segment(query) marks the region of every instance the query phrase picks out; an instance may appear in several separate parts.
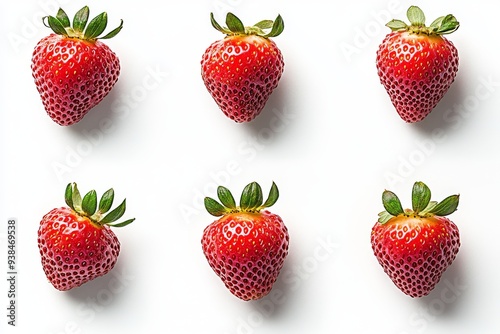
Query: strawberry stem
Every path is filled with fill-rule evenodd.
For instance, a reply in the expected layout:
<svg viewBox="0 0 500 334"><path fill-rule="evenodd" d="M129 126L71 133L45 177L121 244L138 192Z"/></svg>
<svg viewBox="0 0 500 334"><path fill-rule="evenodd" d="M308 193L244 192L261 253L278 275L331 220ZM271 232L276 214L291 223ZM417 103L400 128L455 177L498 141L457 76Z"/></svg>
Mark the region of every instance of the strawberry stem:
<svg viewBox="0 0 500 334"><path fill-rule="evenodd" d="M252 182L246 186L242 192L240 200L240 205L236 206L234 198L229 190L223 186L219 186L217 190L218 197L222 204L210 197L205 197L204 202L206 210L212 215L216 217L231 213L243 212L258 213L263 209L271 206L275 204L279 196L279 192L275 183L273 181L268 197L263 204L263 196L262 189L258 183Z"/></svg>
<svg viewBox="0 0 500 334"><path fill-rule="evenodd" d="M412 191L412 204L413 210L408 209L404 210L398 197L393 192L386 190L383 192L382 199L383 205L386 211L379 213L379 223L384 224L388 222L392 218L401 215L415 215L420 217L439 216L446 216L456 211L459 203L459 195L453 195L449 196L442 201L438 203L434 201L430 201L431 197L431 190L422 182L419 181L414 183Z"/></svg>
<svg viewBox="0 0 500 334"><path fill-rule="evenodd" d="M284 28L284 22L280 14L275 20L263 20L259 22L252 26L245 26L239 18L229 11L226 15L226 23L227 27L222 27L215 19L213 13L210 13L210 18L212 26L217 30L229 36L240 35L255 35L260 36L266 38L275 37L279 35L283 32ZM265 31L269 30L269 32Z"/></svg>
<svg viewBox="0 0 500 334"><path fill-rule="evenodd" d="M68 37L77 38L88 41L94 41L98 39L108 39L117 35L123 27L123 20L120 21L120 25L109 33L102 37L98 37L105 31L107 24L107 13L103 12L94 18L87 24L90 12L88 6L83 6L75 15L73 19L73 24L71 27L71 23L67 14L60 8L55 16L47 16L42 19L44 25L51 28L54 33Z"/></svg>
<svg viewBox="0 0 500 334"><path fill-rule="evenodd" d="M390 21L385 25L393 31L407 31L414 34L438 35L451 34L459 28L459 23L453 15L449 14L445 16L442 16L433 21L428 28L425 24L425 16L422 10L417 6L410 6L407 11L407 17L410 22L410 26L400 20L394 19Z"/></svg>
<svg viewBox="0 0 500 334"><path fill-rule="evenodd" d="M103 217L102 216L108 212L112 205L114 196L114 190L110 189L104 193L99 203L99 209L97 210L98 205L97 200L97 195L95 190L89 191L82 199L76 183L69 183L66 188L65 193L65 203L77 214L88 218L98 226L107 225L115 227L123 227L133 222L135 218L130 219L120 223L114 223L122 217L126 210L126 201L125 198L120 205Z"/></svg>

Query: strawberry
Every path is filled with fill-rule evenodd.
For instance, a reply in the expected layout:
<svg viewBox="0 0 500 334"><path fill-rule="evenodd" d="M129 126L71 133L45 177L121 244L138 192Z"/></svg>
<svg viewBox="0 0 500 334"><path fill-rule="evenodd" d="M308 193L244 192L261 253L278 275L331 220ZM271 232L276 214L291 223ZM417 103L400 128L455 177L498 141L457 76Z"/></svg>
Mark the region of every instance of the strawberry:
<svg viewBox="0 0 500 334"><path fill-rule="evenodd" d="M201 61L202 73L202 78L206 87L224 114L231 119L238 123L249 122L260 114L273 90L277 87L284 69L284 62L282 54L278 47L270 38L280 35L284 28L284 22L279 14L275 21L263 20L250 27L245 27L241 21L232 13L228 13L226 17L227 28L219 25L211 13L211 22L214 28L227 35L224 39L215 42L206 49Z"/></svg>
<svg viewBox="0 0 500 334"><path fill-rule="evenodd" d="M237 206L231 193L227 188L219 186L217 191L218 197L222 204L209 197L205 197L205 207L210 214L220 218L206 227L201 240L203 252L210 266L220 278L233 295L245 301L260 299L269 293L279 274L288 253L289 239L288 230L279 216L264 209L273 205L279 197L277 185L273 182L268 198L263 204L262 188L254 181L245 187L241 195L240 206Z"/></svg>
<svg viewBox="0 0 500 334"><path fill-rule="evenodd" d="M123 25L123 20L119 26L103 37L99 37L106 27L107 23L107 16L105 12L92 19L88 25L89 8L85 6L75 14L72 27L66 13L60 8L56 17L50 16L44 18L44 24L49 26L55 32L41 39L34 49L31 68L35 83L46 111L53 121L62 126L72 125L78 122L109 93L117 81L120 73L120 63L115 53L106 45L98 39L110 39L119 33Z"/></svg>
<svg viewBox="0 0 500 334"><path fill-rule="evenodd" d="M65 200L68 207L62 207L53 209L42 218L38 232L38 244L43 269L50 283L57 289L63 291L72 289L107 273L115 266L120 250L120 242L109 226L120 227L130 224L135 219L130 219L120 223L114 223L124 214L126 207L125 200L117 207L107 214L112 205L115 193L112 188L105 192L97 205L97 196L94 190L90 191L82 198L75 183L69 183L65 192Z"/></svg>
<svg viewBox="0 0 500 334"><path fill-rule="evenodd" d="M429 294L440 280L442 275L455 259L460 247L459 231L456 225L446 217L457 209L460 195L449 196L439 203L430 200L431 196L430 190L423 182L416 182L413 187L412 194L412 204L413 210L408 209L404 210L397 196L392 191L383 191L382 201L386 211L380 213L378 222L373 226L371 234L371 245L377 260L394 283L401 291L412 297L421 297Z"/></svg>
<svg viewBox="0 0 500 334"><path fill-rule="evenodd" d="M432 22L429 27L425 27L425 15L418 6L412 6L406 11L411 26L400 20L393 20L386 24L393 31L385 37L377 52L376 64L380 81L387 91L391 100L399 115L405 122L412 123L421 121L432 111L448 90L455 78L458 70L459 57L456 47L442 35L451 33L458 29L459 23L453 15L442 16Z"/></svg>

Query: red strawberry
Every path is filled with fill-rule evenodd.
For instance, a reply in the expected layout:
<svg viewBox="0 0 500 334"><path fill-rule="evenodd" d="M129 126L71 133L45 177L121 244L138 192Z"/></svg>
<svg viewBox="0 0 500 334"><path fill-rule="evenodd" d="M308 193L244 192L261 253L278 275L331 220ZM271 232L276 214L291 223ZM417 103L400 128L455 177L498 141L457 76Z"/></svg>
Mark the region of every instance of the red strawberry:
<svg viewBox="0 0 500 334"><path fill-rule="evenodd" d="M210 45L203 55L201 63L202 71L202 78L206 87L224 114L236 122L249 122L261 113L269 97L278 84L284 69L284 63L282 53L273 41L268 38L278 36L284 30L284 22L279 14L275 21L269 20L262 21L251 27L245 27L241 21L232 13L228 13L226 19L227 28L220 27L211 13L211 21L214 28L227 35L223 40L217 41ZM264 31L271 28L268 34Z"/></svg>
<svg viewBox="0 0 500 334"><path fill-rule="evenodd" d="M387 190L383 192L382 200L386 211L380 213L378 222L372 227L371 240L372 248L378 261L397 287L406 294L412 297L421 297L429 294L439 281L443 273L453 262L459 250L460 244L459 231L456 225L445 216L454 212L457 208L459 200L459 195L451 195L439 203L430 200L431 193L428 187L422 182L416 182L413 187L412 200L413 210L408 209L404 210L397 196L393 193Z"/></svg>
<svg viewBox="0 0 500 334"><path fill-rule="evenodd" d="M393 30L385 38L377 50L376 64L381 83L387 91L393 104L401 118L409 124L423 120L433 109L443 97L453 82L458 70L459 57L456 47L442 35L451 33L458 29L459 24L453 15L449 15L438 18L428 27L425 26L425 15L417 6L411 6L406 13L411 25L399 20L392 20L386 25Z"/></svg>
<svg viewBox="0 0 500 334"><path fill-rule="evenodd" d="M223 216L205 228L202 238L202 247L209 264L233 295L245 301L260 299L269 293L278 276L288 252L289 240L288 230L279 216L264 209L273 205L279 197L277 186L273 183L268 198L263 205L262 189L255 181L246 186L242 193L239 207L238 208L231 193L226 187L218 186L218 197L223 205L211 198L205 198L205 206L209 213L217 217Z"/></svg>
<svg viewBox="0 0 500 334"><path fill-rule="evenodd" d="M48 279L56 289L63 291L72 289L107 273L115 266L120 250L120 243L116 236L109 226L120 227L130 224L134 219L127 220L121 223L113 223L124 214L126 207L125 200L111 212L107 213L112 205L114 197L113 188L106 191L97 205L97 196L94 190L87 193L82 200L76 184L72 183L67 186L65 196L67 207L55 208L45 215L41 220L38 232L38 244L43 269Z"/></svg>
<svg viewBox="0 0 500 334"><path fill-rule="evenodd" d="M105 30L107 23L107 13L102 13L96 17L87 25L89 14L89 7L84 7L75 14L72 27L69 18L63 10L59 9L56 17L50 16L46 17L46 21L54 33L40 40L35 48L32 58L32 73L43 104L47 113L57 124L65 126L74 124L78 122L109 93L117 81L120 71L120 63L115 53L106 45L98 40L111 38L119 33L122 28L123 22L115 29L103 37L97 37Z"/></svg>

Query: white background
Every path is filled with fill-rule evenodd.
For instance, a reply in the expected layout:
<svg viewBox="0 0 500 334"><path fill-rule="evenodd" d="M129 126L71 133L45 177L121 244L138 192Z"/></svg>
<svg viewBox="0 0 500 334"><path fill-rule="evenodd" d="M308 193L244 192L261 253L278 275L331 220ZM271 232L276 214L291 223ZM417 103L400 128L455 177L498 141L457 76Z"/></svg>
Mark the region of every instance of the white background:
<svg viewBox="0 0 500 334"><path fill-rule="evenodd" d="M11 216L18 220L18 269L17 328L7 326L7 281L0 283L1 332L72 333L335 333L499 333L499 243L500 223L494 210L498 207L500 115L498 111L500 78L496 40L497 12L489 1L355 1L326 6L320 1L209 0L156 2L145 0L130 6L121 1L85 1L30 0L2 2L0 12L2 33L0 138L1 170L1 266L6 274L6 223ZM280 198L272 210L283 218L290 231L290 253L271 295L258 302L243 302L230 294L205 261L200 242L203 228L214 219L202 208L202 196L215 196L215 186L223 183L237 196L248 182L258 181L267 193L273 179L280 189ZM107 43L120 57L123 72L111 94L76 126L60 127L46 115L31 77L30 62L34 45L50 31L40 25L40 16L56 13L60 4L70 17L87 3L93 16L107 10L109 19L108 32L124 19L123 31ZM433 199L440 200L453 193L461 193L459 210L450 217L460 228L462 245L457 258L430 296L414 300L398 290L379 266L370 247L370 230L382 209L381 194L387 188L399 194L404 206L410 205L410 189L416 180L424 181L433 191ZM36 241L39 221L52 208L64 205L63 194L67 182L77 181L81 191L115 189L117 202L126 196L128 208L124 218L137 217L133 224L116 231L123 248L113 272L69 292L58 292L47 281L42 270ZM399 118L376 74L375 51L389 29L383 25L392 18L406 19L406 8L417 3L427 15L427 24L442 15L453 13L462 26L448 37L459 49L460 63L457 79L433 113L420 124L406 124ZM286 65L282 80L261 115L250 124L236 124L225 117L207 92L200 77L200 59L206 47L223 36L212 28L208 19L211 11L222 24L227 11L233 11L247 25L282 14L286 30L275 40L284 55Z"/></svg>

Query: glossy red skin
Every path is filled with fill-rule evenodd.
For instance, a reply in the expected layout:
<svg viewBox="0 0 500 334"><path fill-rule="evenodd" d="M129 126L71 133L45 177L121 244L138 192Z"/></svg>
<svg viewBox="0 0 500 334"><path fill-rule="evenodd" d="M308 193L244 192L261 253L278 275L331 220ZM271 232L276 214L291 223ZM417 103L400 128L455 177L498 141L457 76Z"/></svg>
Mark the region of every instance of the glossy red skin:
<svg viewBox="0 0 500 334"><path fill-rule="evenodd" d="M32 73L43 104L48 115L59 125L66 126L74 124L78 122L109 93L117 81L120 73L120 63L115 53L106 45L98 40L94 42L85 41L80 39L64 37L60 35L52 34L39 41L33 53L32 60Z"/></svg>
<svg viewBox="0 0 500 334"><path fill-rule="evenodd" d="M459 250L460 244L459 230L456 225L447 218L434 216L425 218L401 215L391 219L385 224L376 223L372 228L371 239L372 248L379 263L397 287L406 294L412 297L421 297L429 294L440 280L443 273L453 262Z"/></svg>
<svg viewBox="0 0 500 334"><path fill-rule="evenodd" d="M422 34L417 35L406 32L392 32L385 37L377 52L376 64L381 83L387 91L393 104L401 118L408 123L420 122L431 112L446 93L456 77L459 62L458 51L452 42L441 36L429 36Z"/></svg>
<svg viewBox="0 0 500 334"><path fill-rule="evenodd" d="M107 226L98 227L87 218L77 214L68 207L53 209L42 218L38 232L38 244L43 269L48 279L56 289L63 291L72 289L107 273L115 266L120 250L120 244L114 232Z"/></svg>
<svg viewBox="0 0 500 334"><path fill-rule="evenodd" d="M260 114L274 89L276 88L284 70L284 60L280 50L272 40L254 35L247 35L243 36L229 36L222 40L215 42L207 48L202 58L201 64L202 70L202 78L206 87L220 108L226 116L238 123L249 122Z"/></svg>
<svg viewBox="0 0 500 334"><path fill-rule="evenodd" d="M237 297L245 301L260 299L269 293L278 276L288 252L289 240L288 230L279 216L265 210L258 213L237 213L225 215L205 228L202 238L202 245L203 251L211 267L224 283L227 288Z"/></svg>

